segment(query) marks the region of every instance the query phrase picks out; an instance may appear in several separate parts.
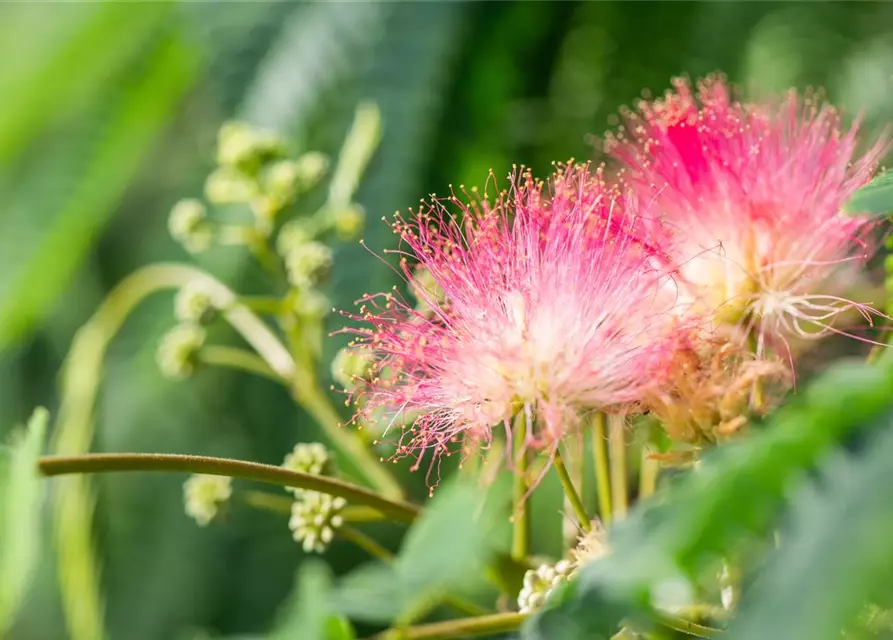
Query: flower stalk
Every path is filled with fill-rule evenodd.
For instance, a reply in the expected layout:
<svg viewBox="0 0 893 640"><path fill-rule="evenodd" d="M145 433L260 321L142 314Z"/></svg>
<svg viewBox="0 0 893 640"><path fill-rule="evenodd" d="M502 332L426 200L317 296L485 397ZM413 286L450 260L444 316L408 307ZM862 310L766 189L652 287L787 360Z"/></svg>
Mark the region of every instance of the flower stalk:
<svg viewBox="0 0 893 640"><path fill-rule="evenodd" d="M606 417L603 412L598 412L594 415L592 437L593 457L596 480L596 485L600 519L605 525L609 525L612 518L611 485L607 446Z"/></svg>
<svg viewBox="0 0 893 640"><path fill-rule="evenodd" d="M282 486L293 487L327 494L345 499L354 504L370 507L398 522L412 523L420 512L419 507L408 502L393 500L359 486L328 477L301 473L275 466L231 459L177 454L125 454L91 454L76 456L46 456L39 459L38 466L41 473L46 476L87 473L154 471L177 472L227 476Z"/></svg>
<svg viewBox="0 0 893 640"><path fill-rule="evenodd" d="M625 434L625 416L609 415L608 420L608 437L612 498L613 511L612 516L613 520L622 519L626 515L628 507L628 485L626 457L627 453Z"/></svg>
<svg viewBox="0 0 893 640"><path fill-rule="evenodd" d="M523 561L528 554L530 525L529 518L529 511L526 501L528 488L527 483L527 473L528 459L526 447L526 432L527 428L525 416L522 411L516 416L513 432L514 447L513 502L513 530L511 555L514 560Z"/></svg>
<svg viewBox="0 0 893 640"><path fill-rule="evenodd" d="M560 480L566 496L572 507L579 521L579 524L584 533L588 533L591 529L591 519L587 513L581 498L575 487L559 451L556 449L554 456L553 464Z"/></svg>

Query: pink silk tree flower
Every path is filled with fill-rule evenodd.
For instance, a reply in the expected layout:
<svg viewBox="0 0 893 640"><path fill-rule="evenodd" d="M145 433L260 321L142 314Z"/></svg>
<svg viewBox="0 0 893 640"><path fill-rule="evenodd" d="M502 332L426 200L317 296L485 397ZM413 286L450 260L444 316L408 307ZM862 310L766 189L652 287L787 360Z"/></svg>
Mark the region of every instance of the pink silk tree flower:
<svg viewBox="0 0 893 640"><path fill-rule="evenodd" d="M491 200L474 192L469 205L454 196L426 204L409 220L397 215L392 225L402 242L402 271L420 300L421 310L408 304L395 292L364 297L359 316L363 328L349 331L359 336L355 345L374 354L373 374L353 392L361 416L389 413L393 424L407 424L398 440L396 456L421 455L433 450L434 458L466 447L466 453L488 447L495 428L504 427L511 446L513 416L527 415L524 446L550 452L578 425L582 413L593 410L627 410L641 400L646 390L658 385L669 368L680 329L672 312L675 302L666 292L669 276L655 267L655 248L636 241L642 218L620 189L607 187L601 173L584 166L561 166L547 184L533 179L529 172L514 174L510 188ZM429 283L413 281L421 270ZM448 209L451 204L460 215L455 219ZM418 262L422 269L412 267L406 257Z"/></svg>
<svg viewBox="0 0 893 640"><path fill-rule="evenodd" d="M872 308L841 297L847 274L871 254L870 232L874 226L869 217L847 216L840 210L853 193L869 181L887 144L881 140L860 156L857 152L857 124L842 132L838 113L811 94L802 99L793 91L777 104L751 104L735 101L723 77L715 76L698 82L696 94L687 80L678 79L662 99L640 102L637 113L625 112L626 128L607 138L606 151L624 165L621 174L675 236L669 252L676 269L681 298L719 325L737 325L756 338L756 351L761 354L767 345L787 348L787 337L808 338L841 331L833 326L836 316L846 310L856 310L871 322Z"/></svg>

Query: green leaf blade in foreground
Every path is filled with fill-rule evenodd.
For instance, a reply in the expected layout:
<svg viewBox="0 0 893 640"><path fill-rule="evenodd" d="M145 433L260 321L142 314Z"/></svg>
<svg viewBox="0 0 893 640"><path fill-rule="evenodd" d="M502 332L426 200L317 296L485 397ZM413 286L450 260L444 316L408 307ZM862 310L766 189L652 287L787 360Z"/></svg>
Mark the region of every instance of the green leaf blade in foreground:
<svg viewBox="0 0 893 640"><path fill-rule="evenodd" d="M768 569L745 596L740 617L730 625L728 640L759 640L770 637L833 640L841 637L841 630L852 622L866 605L893 582L893 502L888 491L893 484L893 412L882 418L883 430L869 441L860 456L835 452L822 466L820 477L812 481L795 499L791 527L782 534L782 546Z"/></svg>
<svg viewBox="0 0 893 640"><path fill-rule="evenodd" d="M865 186L856 191L844 207L844 212L851 215L870 215L878 217L885 217L893 212L893 173L887 172L877 176Z"/></svg>
<svg viewBox="0 0 893 640"><path fill-rule="evenodd" d="M0 537L0 637L5 637L26 595L37 560L42 496L44 484L37 467L37 461L43 449L49 414L44 408L38 408L31 417L21 442L9 449L0 452Z"/></svg>
<svg viewBox="0 0 893 640"><path fill-rule="evenodd" d="M644 504L610 531L611 554L583 568L577 579L551 599L547 609L529 620L524 631L527 640L553 640L610 637L624 618L645 624L654 619L652 605L668 595L684 599L694 577L747 536L766 534L771 529L795 480L802 479L803 472L815 466L822 456L848 435L875 424L893 405L893 358L888 354L875 366L847 361L836 365L776 414L764 430L706 455L698 472L688 474L666 492L660 504Z"/></svg>
<svg viewBox="0 0 893 640"><path fill-rule="evenodd" d="M507 544L507 527L500 531L499 526L506 524L508 489L506 484L498 483L485 493L476 483L461 479L455 479L441 487L407 535L398 556L392 565L376 564L364 566L345 577L333 593L336 610L354 619L383 623L387 623L404 614L422 610L447 592L462 588L477 576L498 551Z"/></svg>
<svg viewBox="0 0 893 640"><path fill-rule="evenodd" d="M332 613L330 598L332 586L332 575L326 564L316 558L303 562L299 573L295 592L284 609L281 621L270 635L268 640L352 640L356 637L350 624Z"/></svg>

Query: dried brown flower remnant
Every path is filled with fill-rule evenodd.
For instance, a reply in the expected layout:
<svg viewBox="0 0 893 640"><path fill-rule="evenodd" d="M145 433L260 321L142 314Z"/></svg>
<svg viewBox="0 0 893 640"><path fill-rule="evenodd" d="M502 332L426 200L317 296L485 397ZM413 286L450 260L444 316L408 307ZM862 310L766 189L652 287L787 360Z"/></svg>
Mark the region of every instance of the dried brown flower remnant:
<svg viewBox="0 0 893 640"><path fill-rule="evenodd" d="M764 415L775 408L790 388L792 377L787 367L779 360L757 358L742 346L726 339L711 338L691 344L679 350L668 380L662 387L648 397L646 405L653 415L659 419L670 438L675 441L696 444L714 443L733 435L742 429L752 417Z"/></svg>

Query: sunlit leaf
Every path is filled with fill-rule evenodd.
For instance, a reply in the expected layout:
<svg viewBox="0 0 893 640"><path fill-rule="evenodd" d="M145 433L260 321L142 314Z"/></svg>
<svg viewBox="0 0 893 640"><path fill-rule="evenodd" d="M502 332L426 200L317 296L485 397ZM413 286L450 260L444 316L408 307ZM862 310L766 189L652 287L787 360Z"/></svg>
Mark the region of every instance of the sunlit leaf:
<svg viewBox="0 0 893 640"><path fill-rule="evenodd" d="M270 636L270 640L352 640L356 637L348 621L333 614L330 603L332 580L331 572L323 561L309 560L303 563L299 572L295 592L281 613L282 619Z"/></svg>
<svg viewBox="0 0 893 640"><path fill-rule="evenodd" d="M893 360L888 353L876 367L847 361L834 366L770 420L764 431L719 449L704 458L700 469L684 477L665 493L662 502L642 505L610 531L611 554L583 568L577 579L550 599L549 608L529 621L525 630L525 638L557 640L576 637L562 634L572 630L593 638L610 637L624 617L648 621L657 592L664 599L668 593L684 599L698 573L714 560L727 554L744 536L767 534L778 516L795 481L816 464L826 452L851 433L871 427L893 405Z"/></svg>
<svg viewBox="0 0 893 640"><path fill-rule="evenodd" d="M38 408L33 414L20 440L10 448L0 450L0 625L0 637L4 635L11 625L26 595L37 560L40 536L40 515L44 482L39 475L36 462L43 450L49 414L44 408Z"/></svg>
<svg viewBox="0 0 893 640"><path fill-rule="evenodd" d="M845 206L845 212L852 214L870 214L880 217L884 217L893 213L893 173L887 172L877 176L868 184L855 192L855 193Z"/></svg>

